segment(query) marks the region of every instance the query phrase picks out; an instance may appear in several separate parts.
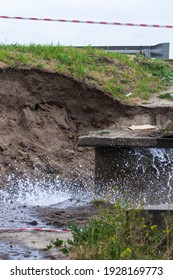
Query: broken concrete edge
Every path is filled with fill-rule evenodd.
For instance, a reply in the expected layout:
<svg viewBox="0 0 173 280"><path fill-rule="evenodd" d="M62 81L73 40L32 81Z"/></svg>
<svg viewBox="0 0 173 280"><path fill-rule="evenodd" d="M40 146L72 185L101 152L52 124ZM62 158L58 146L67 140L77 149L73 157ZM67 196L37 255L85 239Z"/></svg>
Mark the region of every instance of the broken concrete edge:
<svg viewBox="0 0 173 280"><path fill-rule="evenodd" d="M160 209L147 209L143 208L145 209L138 209L137 211L133 209L127 211L126 214L127 221L132 218L134 218L139 223L140 221L151 227L151 226L155 226L159 229L163 230L167 229L170 224L171 220L172 222L173 212L173 207L172 210Z"/></svg>
<svg viewBox="0 0 173 280"><path fill-rule="evenodd" d="M91 135L87 136L82 136L78 138L78 146L89 147L107 147L114 148L118 147L129 148L135 148L139 147L140 148L173 148L173 138L150 137L125 137L107 136L94 136Z"/></svg>
<svg viewBox="0 0 173 280"><path fill-rule="evenodd" d="M149 210L153 211L151 210L157 211L155 210L168 211L173 211L173 203L167 203L165 204L154 205L150 205L144 206L143 210L144 209L145 210ZM140 210L143 208L139 208Z"/></svg>
<svg viewBox="0 0 173 280"><path fill-rule="evenodd" d="M150 205L141 207L132 208L127 210L126 213L127 221L129 220L131 216L137 220L141 221L142 218L144 223L152 226L157 226L157 228L163 230L167 229L168 226L172 220L173 214L173 204L171 204L167 203L167 204L154 205Z"/></svg>
<svg viewBox="0 0 173 280"><path fill-rule="evenodd" d="M133 125L129 127L128 128L132 130L140 130L153 131L153 130L156 131L157 130L157 126L155 126L148 124L144 124L146 125Z"/></svg>

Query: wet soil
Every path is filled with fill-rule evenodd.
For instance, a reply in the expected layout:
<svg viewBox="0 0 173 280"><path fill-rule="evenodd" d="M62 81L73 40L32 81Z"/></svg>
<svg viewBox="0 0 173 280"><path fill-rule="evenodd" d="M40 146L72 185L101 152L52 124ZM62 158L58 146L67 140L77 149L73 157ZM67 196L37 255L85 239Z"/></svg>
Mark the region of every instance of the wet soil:
<svg viewBox="0 0 173 280"><path fill-rule="evenodd" d="M59 74L41 71L36 69L14 69L8 68L0 70L0 184L0 190L6 190L7 186L16 192L16 185L18 189L22 185L24 185L28 177L33 180L42 180L48 176L52 178L52 182L57 179L62 182L67 181L73 186L72 197L74 197L77 186L87 192L94 177L94 150L91 148L84 148L78 147L78 137L87 134L91 131L95 131L104 129L117 130L124 129L132 125L137 125L148 124L162 126L165 121L173 118L173 109L171 101L163 106L157 103L158 97L150 104L127 105L121 103L108 94L95 88L89 88L86 84ZM1 198L1 227L13 226L18 228L23 221L25 226L35 221L39 225L58 227L68 226L69 221L75 221L78 223L84 223L97 212L89 205L77 206L72 210L58 209L55 207L38 207L36 212L32 207L17 204L15 207L15 199L11 203ZM1 246L0 248L1 258L17 258L21 259L26 257L24 252L28 250L28 258L46 258L46 255L39 255L37 247L35 253L22 241L27 238L23 236L28 233L16 234L0 233ZM15 255L15 251L22 252L21 255ZM63 256L57 256L58 259ZM64 184L61 188L65 188ZM42 241L45 245L43 237ZM15 247L12 248L9 244Z"/></svg>
<svg viewBox="0 0 173 280"><path fill-rule="evenodd" d="M0 237L1 241L0 246L1 253L0 256L0 260L41 260L66 259L69 257L64 254L57 248L53 247L52 241L53 242L59 239L66 241L72 238L72 234L69 232L58 233L48 232L50 233L44 232L14 232L10 232L0 233ZM51 246L52 248L47 249Z"/></svg>
<svg viewBox="0 0 173 280"><path fill-rule="evenodd" d="M80 203L75 199L69 199L65 201L49 207L30 206L14 204L2 205L0 207L1 218L0 241L0 259L30 260L59 259L67 259L70 257L64 254L57 248L53 246L47 250L54 240L61 239L65 241L73 238L72 233L69 229L72 223L78 224L80 226L86 226L90 220L98 215L100 211L100 206L96 203L89 203L85 201ZM54 229L59 229L60 232L56 232L38 231L37 228ZM9 213L12 213L12 219L9 219ZM22 228L26 228L30 231L23 231ZM103 207L107 207L106 203Z"/></svg>

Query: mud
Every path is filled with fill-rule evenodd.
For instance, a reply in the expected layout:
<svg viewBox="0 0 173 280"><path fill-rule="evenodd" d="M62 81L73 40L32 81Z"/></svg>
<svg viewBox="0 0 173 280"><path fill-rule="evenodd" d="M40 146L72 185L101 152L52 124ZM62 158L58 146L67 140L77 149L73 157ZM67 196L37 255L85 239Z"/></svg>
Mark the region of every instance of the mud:
<svg viewBox="0 0 173 280"><path fill-rule="evenodd" d="M0 70L0 177L1 227L13 226L18 227L23 225L30 226L35 223L39 226L67 227L70 221L75 221L79 223L85 223L98 212L89 205L78 205L72 210L58 209L50 205L70 198L93 197L94 161L94 150L87 148L78 148L78 137L87 134L91 131L106 129L123 129L133 125L151 124L159 127L168 119L173 119L172 103L161 106L154 100L152 104L129 106L121 103L108 94L95 88L89 88L86 84L59 74L32 69L15 69L8 68ZM38 248L32 249L22 242L25 238L21 239L13 234L5 237L4 233L0 233L1 242L0 253L2 253L1 258L26 258L25 252L31 252L26 255L32 259L47 258L44 254L38 252ZM44 202L41 206L30 202L33 194L39 185L38 197L45 193ZM64 195L59 199L61 191ZM48 198L53 198L52 203ZM14 247L10 247L10 241ZM22 253L16 255L17 251ZM27 190L32 186L31 191ZM9 193L13 194L12 199ZM27 204L28 198L30 203Z"/></svg>
<svg viewBox="0 0 173 280"><path fill-rule="evenodd" d="M80 226L86 226L90 220L99 214L100 208L98 204L90 203L86 201L81 201L74 199L69 199L65 201L48 207L46 207L8 204L6 205L2 204L0 207L1 219L1 227L6 229L10 227L11 230L4 230L0 229L0 259L27 260L64 259L68 259L69 256L62 253L59 249L53 246L48 251L47 248L57 239L62 239L65 241L72 239L72 231L63 231L71 228L69 227L74 222ZM39 227L49 229L60 229L60 232L50 232L33 230ZM23 231L19 228L24 228L33 229L30 231ZM11 212L11 220L9 217ZM14 229L20 229L18 230L13 230Z"/></svg>

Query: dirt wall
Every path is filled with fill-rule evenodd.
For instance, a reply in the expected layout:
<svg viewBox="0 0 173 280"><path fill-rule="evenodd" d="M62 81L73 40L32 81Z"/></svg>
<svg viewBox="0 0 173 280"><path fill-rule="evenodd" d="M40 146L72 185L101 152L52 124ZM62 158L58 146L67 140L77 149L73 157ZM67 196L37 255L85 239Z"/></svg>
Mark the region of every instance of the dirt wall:
<svg viewBox="0 0 173 280"><path fill-rule="evenodd" d="M94 151L91 149L78 148L77 144L79 135L83 135L93 130L110 129L120 129L132 124L143 124L148 123L153 124L163 122L164 118L172 118L172 109L164 108L146 108L139 106L129 106L122 104L111 96L97 89L90 88L83 83L56 73L46 72L34 69L9 69L0 69L0 161L1 187L5 177L12 172L19 176L25 172L38 175L38 172L55 175L61 178L69 177L74 178L80 177L87 179L93 175L94 165Z"/></svg>

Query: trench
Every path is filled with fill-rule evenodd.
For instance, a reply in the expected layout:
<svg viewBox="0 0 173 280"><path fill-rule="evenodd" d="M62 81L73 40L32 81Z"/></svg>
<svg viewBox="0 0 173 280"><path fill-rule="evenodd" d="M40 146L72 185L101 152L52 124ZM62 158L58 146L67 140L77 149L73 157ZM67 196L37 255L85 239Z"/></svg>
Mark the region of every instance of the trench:
<svg viewBox="0 0 173 280"><path fill-rule="evenodd" d="M75 80L56 73L52 73L31 69L6 69L0 71L0 168L0 228L41 227L61 228L67 226L66 209L74 209L87 205L95 196L94 175L95 162L94 149L78 147L78 137L92 131L106 129L120 130L134 124L149 124L161 126L166 120L173 118L172 106L163 107L129 106L122 104L107 93L89 87ZM0 232L0 252L2 258L21 259L42 259L51 258L40 250L26 247L19 238L15 243L16 237L9 234ZM154 156L153 150L149 152L153 155L153 165L157 161L163 163L161 171L155 170L159 179L159 172L164 173L168 167L169 171L168 184L172 184L172 151L167 156L164 151ZM92 213L92 209L84 215L80 216L80 210L73 218L73 210L70 219L80 221L87 219ZM147 160L147 155L141 155L137 157L139 161L138 172L144 171L143 159ZM160 196L165 191L163 187Z"/></svg>

